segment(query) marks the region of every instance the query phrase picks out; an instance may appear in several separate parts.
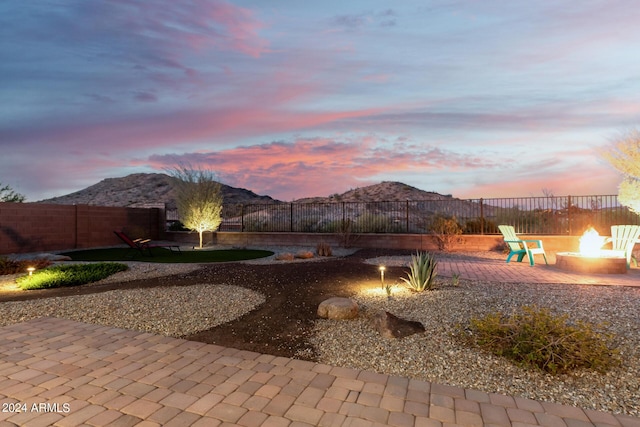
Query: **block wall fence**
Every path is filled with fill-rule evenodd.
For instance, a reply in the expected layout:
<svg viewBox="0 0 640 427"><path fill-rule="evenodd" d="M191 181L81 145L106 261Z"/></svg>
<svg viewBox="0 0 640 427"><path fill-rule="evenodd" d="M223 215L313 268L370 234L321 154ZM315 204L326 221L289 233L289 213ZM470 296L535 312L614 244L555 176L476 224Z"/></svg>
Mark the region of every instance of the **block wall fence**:
<svg viewBox="0 0 640 427"><path fill-rule="evenodd" d="M339 234L325 233L252 232L218 232L216 233L205 233L203 241L207 244L216 244L234 247L245 247L273 245L306 247L313 250L318 243L323 242L333 247L339 247L344 245ZM361 248L407 249L411 250L432 251L438 250L438 246L434 236L427 234L386 234L355 234L351 236L351 246ZM503 235L462 235L460 242L451 246L450 251L474 251L499 250L503 244ZM526 239L541 239L548 254L563 251L579 251L579 236L533 235L526 235ZM198 237L197 233L180 232L166 232L166 239L177 242L182 245L198 245Z"/></svg>
<svg viewBox="0 0 640 427"><path fill-rule="evenodd" d="M32 203L0 203L0 254L50 251L118 245L122 243L112 231L123 230L135 238L140 237L158 239L164 227L164 210L156 208L130 208L81 205L67 205Z"/></svg>
<svg viewBox="0 0 640 427"><path fill-rule="evenodd" d="M166 240L189 246L197 245L198 233L180 232L165 232L165 210L157 208L131 208L82 205L66 205L31 203L0 203L0 254L52 251L110 246L123 244L112 231L121 229L134 238L142 237L157 240ZM270 245L298 246L312 248L322 241L336 248L343 245L340 235L328 233L244 232L205 233L204 242L237 247ZM432 235L426 234L355 234L351 236L350 247L422 250L437 250L437 243ZM471 251L494 250L502 244L502 235L463 235L461 243L452 246L452 251ZM530 239L541 238L548 252L578 251L578 236L526 235Z"/></svg>

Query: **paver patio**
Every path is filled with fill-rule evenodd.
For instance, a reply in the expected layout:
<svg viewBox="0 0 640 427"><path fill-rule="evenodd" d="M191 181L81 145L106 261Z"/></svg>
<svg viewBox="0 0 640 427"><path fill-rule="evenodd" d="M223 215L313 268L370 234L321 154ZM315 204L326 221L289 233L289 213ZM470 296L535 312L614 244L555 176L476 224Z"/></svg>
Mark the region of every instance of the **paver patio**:
<svg viewBox="0 0 640 427"><path fill-rule="evenodd" d="M42 318L0 328L0 426L263 426L306 426L310 425L347 426L609 426L640 427L640 418L448 386L440 384L250 352L197 342L55 318ZM502 260L468 260L441 262L442 275L457 273L463 278L498 281L639 286L640 269L632 269L626 275L587 276L563 272L552 266L511 263L507 266Z"/></svg>

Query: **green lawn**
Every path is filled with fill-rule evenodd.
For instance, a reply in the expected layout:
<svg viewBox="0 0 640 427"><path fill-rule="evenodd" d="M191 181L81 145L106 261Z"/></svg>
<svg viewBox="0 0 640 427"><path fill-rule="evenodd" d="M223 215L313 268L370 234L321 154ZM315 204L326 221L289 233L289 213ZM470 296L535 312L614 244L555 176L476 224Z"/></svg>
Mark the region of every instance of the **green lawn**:
<svg viewBox="0 0 640 427"><path fill-rule="evenodd" d="M118 272L128 270L128 265L119 263L99 263L93 264L58 265L40 270L35 272L31 275L20 277L15 280L23 290L42 289L77 286L98 281Z"/></svg>
<svg viewBox="0 0 640 427"><path fill-rule="evenodd" d="M183 251L180 253L163 248L152 248L153 257L147 254L143 255L138 252L128 248L108 248L106 249L95 249L69 252L61 254L71 257L75 261L123 261L130 260L147 262L168 263L206 263L236 261L256 259L273 255L272 251L258 250L232 249L228 250L205 250Z"/></svg>

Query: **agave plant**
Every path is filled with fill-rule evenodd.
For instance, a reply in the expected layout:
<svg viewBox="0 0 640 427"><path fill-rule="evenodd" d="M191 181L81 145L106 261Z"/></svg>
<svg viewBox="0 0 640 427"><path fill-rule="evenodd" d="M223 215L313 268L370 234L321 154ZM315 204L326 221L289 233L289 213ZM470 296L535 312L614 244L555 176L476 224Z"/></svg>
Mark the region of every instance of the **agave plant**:
<svg viewBox="0 0 640 427"><path fill-rule="evenodd" d="M435 286L435 280L437 273L437 261L430 253L424 252L417 252L415 256L412 255L410 270L407 274L409 278L401 278L407 285L412 290L419 292L426 290L432 290Z"/></svg>

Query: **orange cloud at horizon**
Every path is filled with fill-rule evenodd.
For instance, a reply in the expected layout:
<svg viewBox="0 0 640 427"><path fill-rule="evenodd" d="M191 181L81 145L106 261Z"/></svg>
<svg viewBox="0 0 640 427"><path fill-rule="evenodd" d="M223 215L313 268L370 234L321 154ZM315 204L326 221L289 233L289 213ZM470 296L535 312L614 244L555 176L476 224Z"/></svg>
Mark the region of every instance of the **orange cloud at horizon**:
<svg viewBox="0 0 640 427"><path fill-rule="evenodd" d="M515 176L511 179L503 180L497 182L479 183L468 189L460 191L456 195L463 198L502 198L552 195L559 196L573 195L577 196L596 195L612 195L617 194L617 187L622 179L618 173L607 167L581 169L577 168L546 175L538 175L519 177Z"/></svg>

